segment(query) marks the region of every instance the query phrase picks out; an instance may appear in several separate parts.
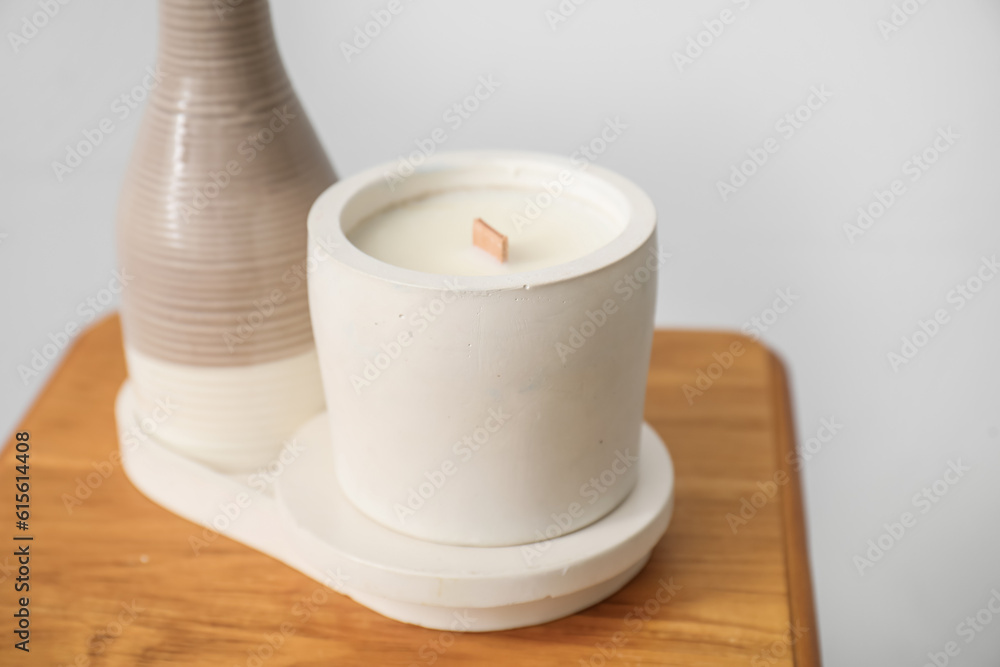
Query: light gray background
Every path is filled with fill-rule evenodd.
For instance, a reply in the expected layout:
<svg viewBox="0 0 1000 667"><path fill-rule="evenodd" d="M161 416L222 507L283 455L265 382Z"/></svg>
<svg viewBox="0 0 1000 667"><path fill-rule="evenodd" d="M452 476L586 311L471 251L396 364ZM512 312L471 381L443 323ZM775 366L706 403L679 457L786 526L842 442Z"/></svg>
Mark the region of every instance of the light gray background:
<svg viewBox="0 0 1000 667"><path fill-rule="evenodd" d="M385 2L283 1L274 4L276 31L290 76L341 176L413 150L413 142L441 125L444 111L473 91L479 76L492 75L502 85L462 127L450 133L446 149L513 148L568 154L597 135L606 118L620 117L629 127L597 162L625 174L650 192L659 210L661 238L673 257L661 273L658 316L660 326L737 328L769 307L778 289L790 289L799 299L763 336L790 363L800 443L815 435L823 417L845 425L804 467L823 654L828 665L920 665L951 640L962 650L950 665L995 665L1000 651L1000 617L966 642L955 626L981 609L1000 584L1000 377L997 372L1000 280L991 282L960 312L947 302L948 291L974 274L982 258L999 252L1000 5L986 0L928 1L886 40L876 24L893 12L891 0L847 0L825 4L776 0L676 2L589 0L553 31L544 13L559 2L403 0L404 11L349 64L339 46ZM21 381L17 369L69 322L86 323L77 306L109 284L114 266L113 218L121 180L139 115L119 121L109 110L114 99L138 85L155 55L156 15L153 1L70 2L16 54L7 38L38 6L29 0L6 0L0 7L0 84L0 268L3 344L0 348L0 428L10 431L46 378ZM721 200L715 184L769 136L781 138L773 125L822 84L834 95L727 203ZM60 184L50 165L104 117L114 117L115 131ZM842 228L896 177L905 180L908 191L853 245ZM894 373L886 356L940 307L952 319L911 362ZM920 520L863 577L851 560L907 510ZM692 65L679 72L672 56L726 7L737 17ZM938 127L951 127L961 138L914 184L902 172L902 163L932 143ZM972 469L923 515L911 499L958 460Z"/></svg>

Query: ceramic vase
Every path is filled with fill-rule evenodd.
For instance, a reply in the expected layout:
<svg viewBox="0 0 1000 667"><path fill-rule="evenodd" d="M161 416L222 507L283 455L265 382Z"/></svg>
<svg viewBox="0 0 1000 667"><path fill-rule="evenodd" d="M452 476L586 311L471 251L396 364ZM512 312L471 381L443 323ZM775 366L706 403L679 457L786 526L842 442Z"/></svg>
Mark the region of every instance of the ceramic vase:
<svg viewBox="0 0 1000 667"><path fill-rule="evenodd" d="M267 0L159 0L160 28L156 85L151 90L121 194L117 224L119 262L129 281L123 292L121 314L128 371L136 394L142 431L191 458L223 470L248 470L270 461L297 426L324 407L307 301L306 274L318 259L307 257L306 215L314 199L337 178L290 83L278 51Z"/></svg>

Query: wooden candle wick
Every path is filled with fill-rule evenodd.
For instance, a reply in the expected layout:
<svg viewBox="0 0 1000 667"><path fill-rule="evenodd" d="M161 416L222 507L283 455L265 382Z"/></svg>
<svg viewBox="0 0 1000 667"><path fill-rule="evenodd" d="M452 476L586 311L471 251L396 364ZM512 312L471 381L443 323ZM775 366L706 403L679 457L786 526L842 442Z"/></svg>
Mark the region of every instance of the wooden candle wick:
<svg viewBox="0 0 1000 667"><path fill-rule="evenodd" d="M473 227L473 245L489 253L502 263L507 261L508 257L508 237L500 233L480 218L476 218Z"/></svg>

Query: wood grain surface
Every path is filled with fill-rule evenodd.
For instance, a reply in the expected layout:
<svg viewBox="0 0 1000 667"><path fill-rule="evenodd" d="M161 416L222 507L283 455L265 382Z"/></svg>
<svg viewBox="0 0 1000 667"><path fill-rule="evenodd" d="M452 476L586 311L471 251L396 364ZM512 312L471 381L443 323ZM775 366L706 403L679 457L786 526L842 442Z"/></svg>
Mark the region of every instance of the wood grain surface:
<svg viewBox="0 0 1000 667"><path fill-rule="evenodd" d="M118 320L112 317L82 335L18 429L30 433L31 515L27 532L15 529L13 437L0 458L0 486L9 508L0 511L0 540L11 546L0 551L0 665L237 665L241 666L412 665L819 665L819 654L787 387L780 363L764 348L736 334L658 330L654 342L645 416L665 440L676 465L676 508L672 523L643 572L612 598L571 617L537 627L483 634L466 634L427 630L386 619L275 561L221 536L195 554L188 540L204 531L153 504L132 487L118 463L113 401L125 374ZM30 653L14 649L17 597L30 597ZM15 545L30 544L30 593L14 593L17 571ZM710 366L736 343L743 352L726 368ZM684 385L695 388L700 371L718 377L701 379L701 395L684 392ZM14 535L34 537L31 542L14 542Z"/></svg>

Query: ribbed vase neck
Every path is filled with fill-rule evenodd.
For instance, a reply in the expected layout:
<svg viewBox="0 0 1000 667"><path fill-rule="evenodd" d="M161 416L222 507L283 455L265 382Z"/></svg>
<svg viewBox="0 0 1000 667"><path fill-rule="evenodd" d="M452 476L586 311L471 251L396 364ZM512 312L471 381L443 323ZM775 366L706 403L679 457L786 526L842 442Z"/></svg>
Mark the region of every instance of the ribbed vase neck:
<svg viewBox="0 0 1000 667"><path fill-rule="evenodd" d="M244 73L252 76L266 73L280 63L267 0L159 0L159 34L158 65L167 76L174 74L212 79L231 79Z"/></svg>
<svg viewBox="0 0 1000 667"><path fill-rule="evenodd" d="M288 102L294 95L277 47L267 0L159 0L160 33L157 64L164 81L154 90L151 107L169 113L183 113L204 119L231 117L235 114L266 113Z"/></svg>

